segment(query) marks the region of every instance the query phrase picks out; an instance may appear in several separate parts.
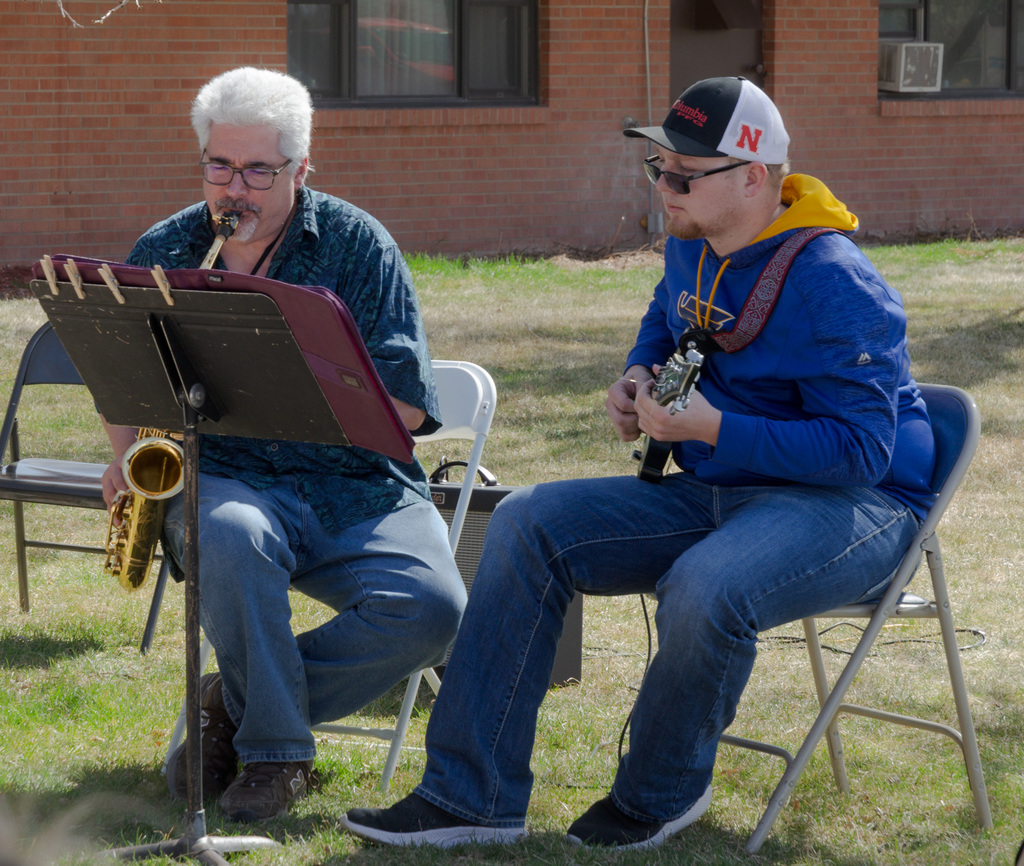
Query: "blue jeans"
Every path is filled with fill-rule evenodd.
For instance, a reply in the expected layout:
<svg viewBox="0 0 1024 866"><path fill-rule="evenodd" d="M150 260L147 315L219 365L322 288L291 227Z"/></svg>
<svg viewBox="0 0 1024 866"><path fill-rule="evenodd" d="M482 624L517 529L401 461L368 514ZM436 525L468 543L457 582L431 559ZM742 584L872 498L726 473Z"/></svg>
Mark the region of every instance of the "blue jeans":
<svg viewBox="0 0 1024 866"><path fill-rule="evenodd" d="M415 670L441 662L458 628L467 593L448 546L446 525L431 502L422 501L337 533L327 533L288 476L263 491L231 479L201 473L199 481L199 572L201 624L216 652L228 712L239 728L233 742L242 762L312 760L316 745L309 726L355 713ZM297 635L292 631L289 589L297 590L334 610L337 614L321 626ZM164 527L170 555L181 558L183 549L183 508L179 497L170 503Z"/></svg>
<svg viewBox="0 0 1024 866"><path fill-rule="evenodd" d="M529 767L539 706L546 692L567 606L577 591L596 595L655 593L658 648L636 700L628 751L619 764L610 795L626 815L645 821L669 821L682 815L710 785L719 737L731 722L754 663L758 632L841 605L875 597L886 587L920 524L904 505L872 489L799 486L712 487L682 473L667 476L659 486L631 477L554 482L514 492L501 502L488 526L483 553L462 624L427 731L427 767L417 793L438 806L469 821L495 827L520 827L524 824L533 778Z"/></svg>

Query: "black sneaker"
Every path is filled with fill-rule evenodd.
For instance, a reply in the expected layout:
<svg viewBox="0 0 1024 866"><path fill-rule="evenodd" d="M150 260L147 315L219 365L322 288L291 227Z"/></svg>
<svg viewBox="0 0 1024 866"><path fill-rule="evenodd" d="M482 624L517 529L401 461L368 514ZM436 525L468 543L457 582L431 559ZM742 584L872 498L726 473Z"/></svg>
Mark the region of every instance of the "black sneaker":
<svg viewBox="0 0 1024 866"><path fill-rule="evenodd" d="M340 828L367 840L393 846L427 846L446 848L463 843L510 843L526 835L525 827L505 828L487 827L456 817L415 794L411 794L387 809L352 809L340 820Z"/></svg>
<svg viewBox="0 0 1024 866"><path fill-rule="evenodd" d="M220 806L229 820L238 821L258 821L267 820L285 812L292 801L304 797L315 783L312 761L292 762L255 762L244 765L241 772L220 798Z"/></svg>
<svg viewBox="0 0 1024 866"><path fill-rule="evenodd" d="M570 826L567 836L570 842L587 845L615 847L621 849L641 849L657 847L670 836L695 822L707 809L711 800L710 784L703 795L680 817L668 822L642 822L626 815L607 797L594 804Z"/></svg>
<svg viewBox="0 0 1024 866"><path fill-rule="evenodd" d="M233 738L238 729L228 714L223 701L222 684L219 672L204 674L200 682L201 710L202 780L204 798L221 795L235 779L238 771L238 757L233 745ZM184 741L169 758L166 781L173 796L183 799L187 796L187 776L186 745Z"/></svg>

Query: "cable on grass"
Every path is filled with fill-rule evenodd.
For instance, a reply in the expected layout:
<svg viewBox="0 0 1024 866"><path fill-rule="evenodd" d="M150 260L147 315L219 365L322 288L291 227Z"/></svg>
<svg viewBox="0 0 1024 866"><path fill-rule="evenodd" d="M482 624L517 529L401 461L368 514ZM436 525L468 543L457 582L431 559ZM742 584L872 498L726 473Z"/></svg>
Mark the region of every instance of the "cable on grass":
<svg viewBox="0 0 1024 866"><path fill-rule="evenodd" d="M638 657L643 654L631 651L625 651L602 647L583 646L584 654L582 658L585 660L591 660L605 658L621 658Z"/></svg>
<svg viewBox="0 0 1024 866"><path fill-rule="evenodd" d="M647 652L639 689L643 684L649 669L653 652L653 641L650 619L644 595L639 595L644 618L647 640ZM973 643L957 647L960 652L977 648L985 644L987 637L984 631L975 627L961 627L955 629L955 633L972 635L975 639ZM876 641L876 646L886 646L909 643L940 644L941 634L936 637L921 638L913 637L905 637ZM780 635L769 635L759 639L765 642L793 645L806 645L806 638L798 636ZM635 701L623 723L618 742L618 760L622 759L623 747L635 707ZM818 631L820 637L842 626L847 626L862 633L866 630L857 624L847 621L839 621ZM852 651L823 643L821 648L838 654L852 655ZM636 653L622 653L622 655L639 655Z"/></svg>
<svg viewBox="0 0 1024 866"><path fill-rule="evenodd" d="M963 652L980 647L986 643L987 637L984 631L975 627L962 627L953 629L957 635L966 634L975 637L974 642L962 646L958 645L958 651ZM931 637L903 637L876 641L876 646L887 646L914 643L941 644L941 634ZM806 637L791 635L769 635L758 639L764 642L798 646L806 646ZM843 620L835 623L818 631L819 638L831 631L842 626L849 627L863 633L865 628L852 622ZM852 655L852 651L828 644L822 643L822 649L838 654L847 655Z"/></svg>

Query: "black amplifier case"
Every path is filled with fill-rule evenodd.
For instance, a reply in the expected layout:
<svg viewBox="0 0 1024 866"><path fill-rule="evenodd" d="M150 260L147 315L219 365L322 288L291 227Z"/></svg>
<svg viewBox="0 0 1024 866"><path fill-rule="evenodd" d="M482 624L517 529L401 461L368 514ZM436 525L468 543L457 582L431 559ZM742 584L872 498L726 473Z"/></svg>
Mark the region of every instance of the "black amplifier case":
<svg viewBox="0 0 1024 866"><path fill-rule="evenodd" d="M485 532L492 513L499 502L516 488L511 486L484 486L476 485L473 491L455 556L456 562L468 592L470 592L482 551ZM568 609L552 672L552 685L565 685L572 681L582 681L583 594L577 593ZM449 526L461 494L461 485L453 483L431 483L432 500Z"/></svg>

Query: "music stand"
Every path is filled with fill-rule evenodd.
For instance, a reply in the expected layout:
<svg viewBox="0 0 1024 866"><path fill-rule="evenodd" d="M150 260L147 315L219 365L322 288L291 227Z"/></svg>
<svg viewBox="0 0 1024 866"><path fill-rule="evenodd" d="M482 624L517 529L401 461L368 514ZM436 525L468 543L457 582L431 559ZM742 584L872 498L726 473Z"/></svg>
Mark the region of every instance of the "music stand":
<svg viewBox="0 0 1024 866"><path fill-rule="evenodd" d="M158 856L186 857L210 864L227 863L221 854L279 846L268 837L208 837L202 795L198 515L198 424L208 433L348 445L355 442L410 462L412 441L373 368L372 362L344 304L329 292L221 272L155 271L89 262L80 267L66 257L38 262L31 286L102 414L111 425L183 429L186 725L187 802L183 837L158 843L109 850L118 859L138 860ZM231 283L224 292L202 288L203 280L215 285L226 278Z"/></svg>

